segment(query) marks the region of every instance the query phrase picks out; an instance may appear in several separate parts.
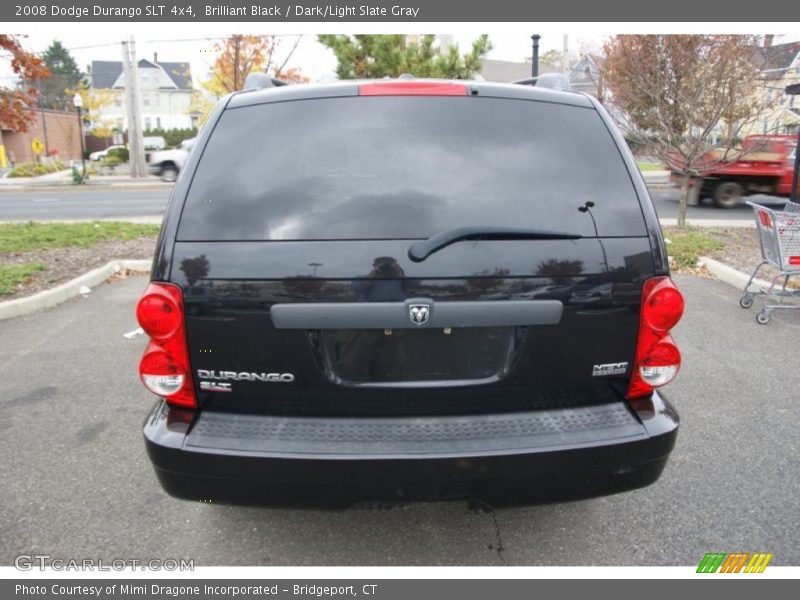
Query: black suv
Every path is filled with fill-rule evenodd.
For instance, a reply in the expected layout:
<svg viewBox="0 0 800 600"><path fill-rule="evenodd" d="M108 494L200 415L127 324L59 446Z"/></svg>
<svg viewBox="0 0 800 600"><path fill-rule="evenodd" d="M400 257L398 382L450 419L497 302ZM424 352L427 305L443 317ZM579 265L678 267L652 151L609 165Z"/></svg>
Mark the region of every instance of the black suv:
<svg viewBox="0 0 800 600"><path fill-rule="evenodd" d="M543 80L519 84L402 79L287 86L262 77L267 86L229 95L217 105L196 142L174 188L158 242L150 284L137 306L137 317L150 339L139 369L145 386L160 397L144 426L145 444L162 486L173 496L204 501L314 507L346 507L361 503L467 499L500 505L564 500L618 492L650 485L660 476L676 438L678 416L656 388L672 380L680 365L680 354L668 332L683 314L683 298L671 281L663 239L650 197L628 148L601 105L588 95L546 87Z"/></svg>

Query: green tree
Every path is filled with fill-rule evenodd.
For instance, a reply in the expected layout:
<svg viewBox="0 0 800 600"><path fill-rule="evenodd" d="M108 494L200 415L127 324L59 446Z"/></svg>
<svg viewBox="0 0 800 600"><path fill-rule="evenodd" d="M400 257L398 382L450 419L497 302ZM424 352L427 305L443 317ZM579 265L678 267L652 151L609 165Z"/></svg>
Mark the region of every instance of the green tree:
<svg viewBox="0 0 800 600"><path fill-rule="evenodd" d="M421 36L417 42L403 35L319 35L319 41L334 52L338 62L336 72L340 79L396 77L405 73L420 77L463 79L471 78L480 71L482 61L492 47L487 35L482 35L473 42L471 50L462 56L457 45L452 45L443 52L438 52L434 45L436 38L432 35Z"/></svg>
<svg viewBox="0 0 800 600"><path fill-rule="evenodd" d="M562 62L562 53L555 49L551 49L546 52L540 56L540 66L545 65L555 68L563 69Z"/></svg>
<svg viewBox="0 0 800 600"><path fill-rule="evenodd" d="M54 40L51 44L41 55L42 61L51 74L49 78L37 81L36 87L39 91L39 105L44 108L61 110L72 107L72 97L67 90L80 87L84 78L79 70L76 62L69 52L58 40Z"/></svg>

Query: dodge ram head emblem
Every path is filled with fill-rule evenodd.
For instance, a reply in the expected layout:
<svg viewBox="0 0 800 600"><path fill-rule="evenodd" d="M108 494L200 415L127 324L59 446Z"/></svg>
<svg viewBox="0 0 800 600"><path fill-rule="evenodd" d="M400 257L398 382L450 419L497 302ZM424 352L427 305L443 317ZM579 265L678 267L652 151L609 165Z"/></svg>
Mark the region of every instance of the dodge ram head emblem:
<svg viewBox="0 0 800 600"><path fill-rule="evenodd" d="M409 317L412 323L419 325L423 325L429 320L430 314L430 304L409 304Z"/></svg>

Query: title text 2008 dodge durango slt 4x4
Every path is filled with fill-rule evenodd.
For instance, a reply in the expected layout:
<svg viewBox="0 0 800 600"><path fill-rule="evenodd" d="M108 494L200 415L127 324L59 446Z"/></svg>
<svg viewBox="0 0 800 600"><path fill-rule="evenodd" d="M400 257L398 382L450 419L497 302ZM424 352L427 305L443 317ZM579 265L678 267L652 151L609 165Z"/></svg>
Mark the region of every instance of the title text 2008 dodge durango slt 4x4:
<svg viewBox="0 0 800 600"><path fill-rule="evenodd" d="M627 147L603 108L589 96L542 86L400 79L316 85L270 86L229 95L219 103L198 138L173 191L159 239L150 282L136 313L150 340L139 368L144 385L161 398L144 425L146 447L163 488L174 496L190 499L273 505L345 507L363 502L471 499L496 505L565 500L623 491L652 484L661 474L676 438L678 416L657 389L674 378L682 359L669 333L683 312L683 299L671 281L662 236L651 200Z"/></svg>

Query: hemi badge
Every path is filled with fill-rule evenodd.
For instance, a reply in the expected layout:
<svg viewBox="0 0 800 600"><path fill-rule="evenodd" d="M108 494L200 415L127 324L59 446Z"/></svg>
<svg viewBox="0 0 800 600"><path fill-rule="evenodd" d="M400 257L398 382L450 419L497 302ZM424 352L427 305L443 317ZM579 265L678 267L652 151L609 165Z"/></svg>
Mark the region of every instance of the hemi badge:
<svg viewBox="0 0 800 600"><path fill-rule="evenodd" d="M594 365L592 375L593 377L626 374L628 367L628 362L621 362L619 363L613 363Z"/></svg>

